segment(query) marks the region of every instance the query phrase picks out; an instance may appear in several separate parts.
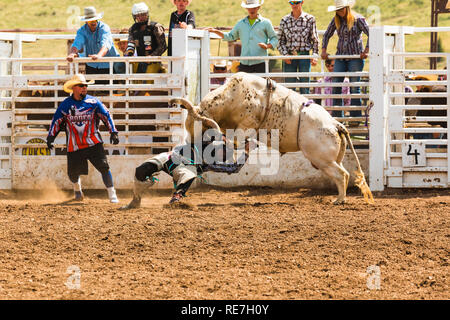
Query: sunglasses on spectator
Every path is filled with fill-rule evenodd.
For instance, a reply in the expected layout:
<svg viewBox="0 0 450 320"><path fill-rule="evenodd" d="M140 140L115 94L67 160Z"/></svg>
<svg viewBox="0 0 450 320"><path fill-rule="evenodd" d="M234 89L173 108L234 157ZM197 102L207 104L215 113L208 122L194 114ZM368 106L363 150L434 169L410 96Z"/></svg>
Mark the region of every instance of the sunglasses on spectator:
<svg viewBox="0 0 450 320"><path fill-rule="evenodd" d="M84 84L78 84L74 86L78 87L83 88L85 87L88 87L88 85Z"/></svg>
<svg viewBox="0 0 450 320"><path fill-rule="evenodd" d="M222 71L226 70L226 67L214 67L215 70L219 70Z"/></svg>
<svg viewBox="0 0 450 320"><path fill-rule="evenodd" d="M303 1L290 1L288 2L292 5L297 5L301 3L303 3Z"/></svg>

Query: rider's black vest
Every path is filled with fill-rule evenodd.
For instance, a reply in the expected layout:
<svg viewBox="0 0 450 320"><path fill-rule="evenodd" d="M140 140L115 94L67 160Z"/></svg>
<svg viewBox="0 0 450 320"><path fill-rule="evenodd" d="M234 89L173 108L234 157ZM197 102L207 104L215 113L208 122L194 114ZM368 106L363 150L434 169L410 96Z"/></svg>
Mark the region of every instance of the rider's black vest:
<svg viewBox="0 0 450 320"><path fill-rule="evenodd" d="M156 38L154 30L157 23L148 21L150 22L145 26L144 30L141 30L141 24L137 23L133 24L131 28L132 37L135 41L137 53L138 56L147 56L151 54L157 47L158 43L156 40ZM147 50L150 46L151 50Z"/></svg>

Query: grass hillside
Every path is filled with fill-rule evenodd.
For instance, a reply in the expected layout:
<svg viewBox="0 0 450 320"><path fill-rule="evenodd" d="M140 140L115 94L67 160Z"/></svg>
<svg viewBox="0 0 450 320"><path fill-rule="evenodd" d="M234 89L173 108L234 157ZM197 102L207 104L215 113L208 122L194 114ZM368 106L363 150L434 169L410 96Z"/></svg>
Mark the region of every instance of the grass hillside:
<svg viewBox="0 0 450 320"><path fill-rule="evenodd" d="M70 23L76 22L75 16L82 15L84 6L94 5L98 11L105 13L103 21L110 25L114 29L128 28L133 22L131 15L131 8L134 2L122 0L98 0L94 1L82 0L75 2L71 0L0 0L1 7L0 16L0 29L27 28L56 28L65 29L71 27ZM428 27L430 23L431 0L381 0L377 1L359 0L353 9L365 16L371 24L392 25L401 25L421 27ZM241 0L216 0L212 2L203 0L194 0L189 7L195 14L198 27L215 26L233 26L237 20L245 16L246 12L240 5ZM65 42L40 41L39 43L26 45L24 49L24 56L31 57L50 57L65 56ZM325 30L332 17L332 13L327 12L328 5L332 5L335 1L329 0L321 1L305 0L303 7L305 11L317 17L318 29ZM260 12L264 16L270 19L274 26L278 26L282 17L290 12L290 6L286 0L266 0ZM175 8L169 0L153 0L145 2L150 6L150 18L168 27L170 14ZM422 33L407 37L407 49L413 51L429 51L429 33ZM444 52L450 52L450 33L442 33L441 38ZM450 14L440 16L440 26L450 26ZM379 22L374 19L374 13L379 10L380 16ZM329 53L334 53L335 47L335 41L329 47ZM226 54L226 45L221 45L222 50L221 54ZM424 58L423 66L428 65Z"/></svg>

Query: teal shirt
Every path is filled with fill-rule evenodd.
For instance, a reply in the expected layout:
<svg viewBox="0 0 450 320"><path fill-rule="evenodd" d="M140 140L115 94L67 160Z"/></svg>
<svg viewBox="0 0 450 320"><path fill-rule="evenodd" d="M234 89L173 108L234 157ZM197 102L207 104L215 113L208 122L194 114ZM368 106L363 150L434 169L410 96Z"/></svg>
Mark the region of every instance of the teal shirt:
<svg viewBox="0 0 450 320"><path fill-rule="evenodd" d="M250 23L248 17L246 17L238 22L230 32L224 33L224 41L234 41L240 39L242 44L241 56L268 56L267 50L263 49L257 44L261 42L266 44L271 43L273 48L277 48L278 40L277 35L270 20L258 15L258 17L252 26ZM241 60L241 63L245 65L252 65L264 62L264 60Z"/></svg>

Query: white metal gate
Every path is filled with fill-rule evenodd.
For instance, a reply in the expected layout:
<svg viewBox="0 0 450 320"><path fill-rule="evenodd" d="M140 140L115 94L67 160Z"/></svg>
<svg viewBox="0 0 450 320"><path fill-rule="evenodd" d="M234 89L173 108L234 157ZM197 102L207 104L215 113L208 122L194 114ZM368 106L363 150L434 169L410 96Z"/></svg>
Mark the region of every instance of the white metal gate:
<svg viewBox="0 0 450 320"><path fill-rule="evenodd" d="M390 68L387 79L389 92L388 121L388 159L386 173L388 187L449 187L450 179L448 174L449 162L448 133L448 100L449 93L447 80L435 81L424 80L416 81L404 81L405 77L418 74L433 75L439 76L443 71L435 70L410 70ZM427 88L443 88L440 92L405 93L405 85L423 86ZM429 57L431 54L413 53L399 54L392 55L399 57ZM441 56L446 58L448 67L450 54L432 54L436 57Z"/></svg>
<svg viewBox="0 0 450 320"><path fill-rule="evenodd" d="M432 28L379 27L371 29L371 43L384 44L376 46L371 44L372 55L371 66L371 99L374 103L371 114L370 142L371 146L370 153L371 188L375 190L383 190L384 186L396 188L446 188L450 186L450 176L448 172L450 165L450 152L448 134L450 119L449 108L450 104L449 77L448 67L450 60L450 53L417 53L405 52L404 43L405 35L417 32L430 32ZM414 70L405 68L405 59L422 58L441 57L446 59L447 70ZM410 86L421 86L423 91L413 93ZM418 75L424 78L435 78L434 81L417 79ZM437 31L450 31L450 28L433 28ZM446 76L447 80L441 80Z"/></svg>

